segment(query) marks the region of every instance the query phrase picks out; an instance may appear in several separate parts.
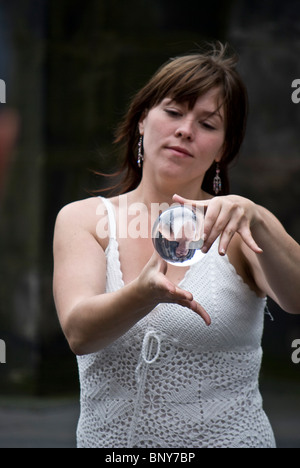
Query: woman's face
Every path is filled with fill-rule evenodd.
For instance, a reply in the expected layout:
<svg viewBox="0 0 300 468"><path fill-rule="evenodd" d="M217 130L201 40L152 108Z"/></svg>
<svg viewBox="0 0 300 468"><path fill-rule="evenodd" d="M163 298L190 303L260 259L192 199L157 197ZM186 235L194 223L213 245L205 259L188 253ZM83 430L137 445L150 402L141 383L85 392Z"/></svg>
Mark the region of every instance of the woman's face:
<svg viewBox="0 0 300 468"><path fill-rule="evenodd" d="M166 97L162 102L145 113L139 124L139 130L144 139L144 171L152 168L154 172L160 171L161 175L172 177L181 177L186 181L196 179L203 178L206 172L214 161L219 162L222 157L224 139L225 135L223 106L218 110L220 92L217 87L198 98L193 108L189 109L188 102L180 103Z"/></svg>

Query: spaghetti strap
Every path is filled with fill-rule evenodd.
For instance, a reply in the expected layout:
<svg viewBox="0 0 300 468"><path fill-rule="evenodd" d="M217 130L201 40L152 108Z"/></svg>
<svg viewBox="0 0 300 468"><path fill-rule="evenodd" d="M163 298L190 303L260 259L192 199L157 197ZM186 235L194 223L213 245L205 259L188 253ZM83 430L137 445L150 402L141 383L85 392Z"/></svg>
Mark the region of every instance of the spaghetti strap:
<svg viewBox="0 0 300 468"><path fill-rule="evenodd" d="M107 199L103 197L99 197L103 202L107 210L108 214L109 229L110 233L110 238L116 239L116 221L115 210L111 202Z"/></svg>

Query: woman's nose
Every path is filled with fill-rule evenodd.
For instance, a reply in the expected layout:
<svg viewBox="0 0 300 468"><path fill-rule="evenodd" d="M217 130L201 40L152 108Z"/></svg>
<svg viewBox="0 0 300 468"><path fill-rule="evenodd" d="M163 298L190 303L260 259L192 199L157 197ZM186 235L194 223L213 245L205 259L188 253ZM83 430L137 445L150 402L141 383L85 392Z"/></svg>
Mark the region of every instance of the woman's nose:
<svg viewBox="0 0 300 468"><path fill-rule="evenodd" d="M192 121L188 120L182 122L175 132L175 136L179 138L183 138L185 139L192 140L193 138L193 125Z"/></svg>

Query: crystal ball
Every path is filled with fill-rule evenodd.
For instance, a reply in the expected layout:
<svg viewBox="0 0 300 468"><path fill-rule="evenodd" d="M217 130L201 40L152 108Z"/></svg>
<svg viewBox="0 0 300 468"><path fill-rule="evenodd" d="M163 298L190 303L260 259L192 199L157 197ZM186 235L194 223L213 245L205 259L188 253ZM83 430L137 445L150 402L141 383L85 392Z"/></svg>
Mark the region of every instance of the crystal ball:
<svg viewBox="0 0 300 468"><path fill-rule="evenodd" d="M204 255L201 251L203 244L204 222L204 209L191 207L184 205L174 205L161 213L154 223L152 230L152 238L154 247L162 258L170 264L178 266L188 266L200 261Z"/></svg>

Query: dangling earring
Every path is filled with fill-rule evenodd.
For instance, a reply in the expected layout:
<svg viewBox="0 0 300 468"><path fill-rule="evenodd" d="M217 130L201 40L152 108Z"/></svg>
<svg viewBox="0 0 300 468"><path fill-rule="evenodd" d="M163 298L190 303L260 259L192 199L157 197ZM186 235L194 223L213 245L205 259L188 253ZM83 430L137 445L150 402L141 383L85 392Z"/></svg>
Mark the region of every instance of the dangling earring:
<svg viewBox="0 0 300 468"><path fill-rule="evenodd" d="M137 164L140 169L144 160L143 153L143 136L140 136L140 138L138 144L138 153Z"/></svg>
<svg viewBox="0 0 300 468"><path fill-rule="evenodd" d="M222 182L220 176L220 168L218 162L216 165L216 174L213 180L213 189L216 196L222 189Z"/></svg>

